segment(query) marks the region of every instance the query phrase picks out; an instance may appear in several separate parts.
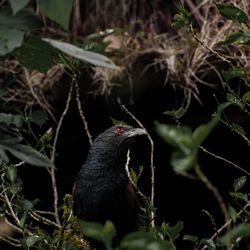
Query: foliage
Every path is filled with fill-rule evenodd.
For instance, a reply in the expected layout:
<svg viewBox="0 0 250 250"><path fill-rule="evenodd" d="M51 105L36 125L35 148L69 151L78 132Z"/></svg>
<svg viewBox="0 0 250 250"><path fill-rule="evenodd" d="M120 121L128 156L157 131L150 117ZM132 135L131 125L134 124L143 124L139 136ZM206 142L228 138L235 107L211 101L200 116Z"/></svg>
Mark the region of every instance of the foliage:
<svg viewBox="0 0 250 250"><path fill-rule="evenodd" d="M33 200L26 199L23 194L23 184L19 176L19 172L24 164L43 167L51 175L52 184L55 177L54 169L55 147L60 127L60 123L52 138L51 129L47 130L44 134L36 136L29 123L36 124L40 128L47 122L48 118L40 108L28 115L22 113L18 114L0 113L0 173L1 177L0 194L0 211L1 221L10 226L12 231L16 233L15 237L1 235L1 239L12 245L28 249L89 249L89 243L84 238L93 239L101 242L108 250L112 250L116 235L116 230L112 222L108 221L103 225L95 223L77 220L72 214L72 195L66 195L61 209L62 213L59 216L56 198L54 212L38 210L39 197ZM179 120L185 112L184 107L171 111L167 111L163 114L173 117L178 123L177 127L156 122L156 130L164 141L175 148L170 161L175 173L187 176L193 176L204 183L216 198L225 218L225 223L209 238L194 235L182 234L186 222L178 221L173 227L168 223L162 223L161 227L150 228L148 232L135 232L128 235L123 238L117 248L121 250L174 250L180 241L189 241L193 243L195 249L219 249L237 247L242 240L250 236L249 195L244 188L248 180L249 172L232 182L232 190L229 194L233 200L228 206L223 200L219 192L205 176L199 163L199 152L203 149L202 145L215 127L221 122L225 124L250 145L250 141L240 124L232 123L227 118L227 109L234 107L249 115L250 94L249 87L249 81L250 73L249 69L241 65L237 66L231 63L229 69L223 70L219 73L225 81L226 99L223 103L218 103L217 111L207 123L199 126L193 130L189 127L180 125ZM79 68L92 66L118 69L113 61L104 55L105 43L101 45L77 38L72 39L73 44L69 43L69 39L59 40L54 37L43 37L40 29L47 29L45 24L27 0L9 0L0 10L0 56L7 58L15 57L24 68L45 73L56 63L63 64L72 79L72 86ZM239 26L241 30L229 33L225 38L216 44L220 49L230 45L247 47L250 43L250 37L249 18L243 10L231 4L216 4L217 8L221 15ZM62 31L70 32L70 17L73 6L73 1L65 0L36 0L35 3L40 9L44 19L55 22ZM191 13L180 5L179 13L174 16L172 26L176 29L187 27L194 40L204 48L208 49L206 45L194 32ZM231 81L239 77L244 83L244 93L237 93L231 85ZM131 177L136 185L143 171L142 166L137 173L131 170ZM145 209L149 211L155 211L154 206L148 201ZM210 52L217 57L225 59L220 53L210 48ZM33 138L29 141L27 134L33 134ZM56 193L56 187L54 183L52 192ZM59 7L61 11L53 11ZM98 38L105 36L98 34Z"/></svg>

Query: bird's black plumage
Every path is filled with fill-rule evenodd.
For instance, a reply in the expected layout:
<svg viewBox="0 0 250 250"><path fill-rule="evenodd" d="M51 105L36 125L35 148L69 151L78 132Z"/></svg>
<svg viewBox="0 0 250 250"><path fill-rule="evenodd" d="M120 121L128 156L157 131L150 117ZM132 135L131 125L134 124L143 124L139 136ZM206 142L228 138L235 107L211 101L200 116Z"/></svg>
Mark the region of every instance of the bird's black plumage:
<svg viewBox="0 0 250 250"><path fill-rule="evenodd" d="M133 142L137 136L145 135L146 131L140 128L134 128L130 126L113 126L102 133L95 139L87 157L86 161L82 167L76 178L73 194L73 211L75 215L81 219L103 223L107 220L111 220L116 226L119 238L129 232L135 230L137 225L138 205L135 193L127 175L125 168L127 157L127 152L129 147Z"/></svg>

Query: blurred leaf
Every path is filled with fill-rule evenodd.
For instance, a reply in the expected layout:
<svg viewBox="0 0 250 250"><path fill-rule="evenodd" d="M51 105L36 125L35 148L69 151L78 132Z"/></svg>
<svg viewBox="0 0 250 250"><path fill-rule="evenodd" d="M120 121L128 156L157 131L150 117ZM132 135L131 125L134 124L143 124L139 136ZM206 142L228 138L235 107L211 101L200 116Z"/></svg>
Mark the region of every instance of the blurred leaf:
<svg viewBox="0 0 250 250"><path fill-rule="evenodd" d="M0 113L0 123L3 123L7 125L8 126L14 125L15 127L20 128L22 127L23 123L23 117L20 115L16 115L4 113Z"/></svg>
<svg viewBox="0 0 250 250"><path fill-rule="evenodd" d="M36 0L40 7L43 13L52 20L56 22L62 26L65 30L68 30L69 28L69 23L73 5L73 0L55 0L51 1L45 0Z"/></svg>
<svg viewBox="0 0 250 250"><path fill-rule="evenodd" d="M26 199L23 199L19 198L21 199L16 199L15 201L15 205L17 205L20 209L25 210L31 210L33 207L33 203L30 201Z"/></svg>
<svg viewBox="0 0 250 250"><path fill-rule="evenodd" d="M16 29L5 27L4 28L1 24L0 27L0 56L3 56L11 52L16 48L20 47L22 43L24 35L24 32Z"/></svg>
<svg viewBox="0 0 250 250"><path fill-rule="evenodd" d="M249 102L250 102L250 91L249 91L245 93L242 98L242 101L246 103ZM249 73L250 73L250 72L249 71Z"/></svg>
<svg viewBox="0 0 250 250"><path fill-rule="evenodd" d="M185 240L190 241L195 243L199 240L198 236L188 235L184 235L183 240Z"/></svg>
<svg viewBox="0 0 250 250"><path fill-rule="evenodd" d="M3 160L5 162L9 162L9 158L5 152L3 148L2 149L0 144L0 164Z"/></svg>
<svg viewBox="0 0 250 250"><path fill-rule="evenodd" d="M30 0L9 0L10 4L13 14L14 15L19 11L25 7L29 1Z"/></svg>
<svg viewBox="0 0 250 250"><path fill-rule="evenodd" d="M103 233L104 245L105 245L107 249L112 249L112 244L113 240L116 235L116 230L114 225L111 221L107 221L104 225L102 232Z"/></svg>
<svg viewBox="0 0 250 250"><path fill-rule="evenodd" d="M14 182L17 176L17 168L16 167L11 165L10 167L9 165L7 169L8 177L12 184Z"/></svg>
<svg viewBox="0 0 250 250"><path fill-rule="evenodd" d="M241 77L246 78L250 77L250 71L248 69L244 68L240 68L232 69L232 68L227 71L222 71L222 75L225 80L228 81L236 77Z"/></svg>
<svg viewBox="0 0 250 250"><path fill-rule="evenodd" d="M43 73L46 73L51 66L52 66L54 62L52 52L53 54L54 49L46 42L45 42L39 38L35 37L32 37L24 43L20 49L19 54L19 60L21 64L27 68L32 70L36 70Z"/></svg>
<svg viewBox="0 0 250 250"><path fill-rule="evenodd" d="M86 51L82 49L71 44L54 40L53 39L43 38L43 40L47 42L53 46L66 54L79 59L88 63L92 64L96 66L105 67L113 69L117 69L117 67L110 59L105 56L94 52Z"/></svg>
<svg viewBox="0 0 250 250"><path fill-rule="evenodd" d="M234 43L239 44L250 45L250 33L242 32L244 31L240 31L238 32L233 32L228 35L224 40L219 42L218 45L225 45Z"/></svg>
<svg viewBox="0 0 250 250"><path fill-rule="evenodd" d="M24 211L21 219L20 220L20 224L21 228L25 226L28 215L28 211L26 211L28 210Z"/></svg>
<svg viewBox="0 0 250 250"><path fill-rule="evenodd" d="M221 242L223 246L227 245L228 241L232 240L235 241L239 238L245 238L250 237L250 224L241 224L239 225L231 230L231 231L227 233L222 237L221 238Z"/></svg>
<svg viewBox="0 0 250 250"><path fill-rule="evenodd" d="M234 181L233 188L234 186L234 191L237 192L241 190L245 185L247 180L247 177L246 176L242 176L238 178Z"/></svg>
<svg viewBox="0 0 250 250"><path fill-rule="evenodd" d="M129 125L125 122L120 120L115 119L111 117L111 122L112 120L113 125Z"/></svg>
<svg viewBox="0 0 250 250"><path fill-rule="evenodd" d="M176 151L172 154L170 162L173 167L175 172L179 174L182 174L191 169L192 169L195 164L197 159L196 160L197 155L197 151L193 151L193 152L189 154L185 154L181 151Z"/></svg>
<svg viewBox="0 0 250 250"><path fill-rule="evenodd" d="M248 19L248 18L245 12L244 12L240 9L232 4L216 4L217 7L221 15L222 15L226 18L231 20L235 22L242 23L247 23Z"/></svg>
<svg viewBox="0 0 250 250"><path fill-rule="evenodd" d="M8 151L12 154L17 158L29 164L34 166L49 167L53 167L53 165L50 161L49 159L48 159L42 154L31 147L27 145L19 144L13 144L3 143L3 141L1 141L0 147Z"/></svg>
<svg viewBox="0 0 250 250"><path fill-rule="evenodd" d="M235 222L236 224L237 218L237 213L235 209L230 205L229 208L229 213L231 218L234 224Z"/></svg>
<svg viewBox="0 0 250 250"><path fill-rule="evenodd" d="M40 240L42 239L38 236L36 235L29 235L31 236L27 236L26 241L27 246L28 248L32 247Z"/></svg>
<svg viewBox="0 0 250 250"><path fill-rule="evenodd" d="M104 242L103 235L102 230L103 232L103 225L99 224L99 223L83 221L84 220L78 220L80 228L84 235L89 238L96 240L100 242Z"/></svg>
<svg viewBox="0 0 250 250"><path fill-rule="evenodd" d="M168 223L166 224L167 223L162 223L161 227L162 233L163 231L164 236L168 236L170 240L171 241L172 241L176 240L179 236L180 232L183 230L184 226L183 222L182 221L178 221L175 225L171 227Z"/></svg>
<svg viewBox="0 0 250 250"><path fill-rule="evenodd" d="M159 135L168 143L173 146L180 149L187 154L191 152L192 144L192 130L188 127L179 127L163 124L156 122L156 130Z"/></svg>
<svg viewBox="0 0 250 250"><path fill-rule="evenodd" d="M43 27L42 21L34 14L34 12L28 9L24 9L20 11L14 16L12 15L11 10L10 8L1 8L0 11L0 27L3 27L17 30L22 31L30 31L39 29Z"/></svg>
<svg viewBox="0 0 250 250"><path fill-rule="evenodd" d="M176 250L176 248L173 243L163 240L156 240L151 233L147 232L136 232L129 234L123 238L120 245L120 249L123 250L171 250Z"/></svg>

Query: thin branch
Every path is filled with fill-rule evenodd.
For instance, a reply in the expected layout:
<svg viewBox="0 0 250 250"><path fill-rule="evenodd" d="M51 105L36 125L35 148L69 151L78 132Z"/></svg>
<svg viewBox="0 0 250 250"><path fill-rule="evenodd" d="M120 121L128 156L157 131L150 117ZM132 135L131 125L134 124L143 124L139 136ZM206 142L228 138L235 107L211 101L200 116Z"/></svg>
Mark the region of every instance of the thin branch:
<svg viewBox="0 0 250 250"><path fill-rule="evenodd" d="M227 222L230 218L228 210L224 201L218 190L210 181L205 175L200 168L201 167L197 164L196 163L195 170L195 171L197 175L200 179L206 186L208 190L210 190L216 199L219 205L221 210L224 217L225 223L227 223ZM229 239L229 241L227 243L228 249L230 249L230 243L231 239ZM229 223L227 226L227 227L228 232L231 228L231 226Z"/></svg>
<svg viewBox="0 0 250 250"><path fill-rule="evenodd" d="M35 220L43 223L49 225L51 225L57 228L60 228L60 225L44 217L39 215L33 211L31 211L33 210L29 211L29 215Z"/></svg>
<svg viewBox="0 0 250 250"><path fill-rule="evenodd" d="M56 150L56 146L58 139L60 130L62 126L63 121L68 111L70 104L72 96L73 88L73 82L72 82L70 87L69 94L67 99L65 108L61 116L56 130L55 137L53 144L53 146L51 156L51 161L54 165L55 160ZM53 193L54 197L54 214L56 221L56 223L60 226L61 226L60 217L59 219L58 202L58 194L56 182L55 173L55 167L54 167L50 169L49 172L51 176Z"/></svg>
<svg viewBox="0 0 250 250"><path fill-rule="evenodd" d="M147 131L140 121L124 106L126 105L122 105L122 109L134 120L137 124L147 132L147 136L150 142L151 148L150 160L151 178L151 196L150 200L152 205L154 206L155 190L155 174L154 157L154 143L152 139ZM151 225L154 229L155 225L155 211L151 211Z"/></svg>
<svg viewBox="0 0 250 250"><path fill-rule="evenodd" d="M250 176L250 173L241 167L234 163L226 159L211 152L204 148L205 147L200 146L199 148L205 153L213 157L213 158L221 160L225 162L231 166L232 166L237 169L241 171L247 175Z"/></svg>
<svg viewBox="0 0 250 250"><path fill-rule="evenodd" d="M130 173L129 167L130 159L131 159L130 156L130 150L128 150L127 155L127 159L125 167L127 175L135 190L137 194L141 196L143 200L147 200L147 198L140 190L137 185L133 180Z"/></svg>
<svg viewBox="0 0 250 250"><path fill-rule="evenodd" d="M223 61L227 62L227 63L231 64L231 61L229 60L225 57L220 54L216 51L214 50L210 47L206 45L203 41L199 39L197 35L195 33L193 29L192 25L189 25L189 29L192 34L192 35L196 41L208 50L213 54L219 58Z"/></svg>
<svg viewBox="0 0 250 250"><path fill-rule="evenodd" d="M4 241L10 245L11 245L15 247L21 247L23 246L19 243L20 241L13 238L9 236L5 235L0 234L2 235L0 235L0 240Z"/></svg>
<svg viewBox="0 0 250 250"><path fill-rule="evenodd" d="M210 240L213 240L217 238L225 229L229 227L229 226L232 222L232 219L231 218L224 223L226 224L224 224L211 236ZM236 217L240 217L243 212L245 212L245 211L249 206L250 208L250 202L249 202L237 213ZM204 250L208 248L209 247L205 246L201 249Z"/></svg>
<svg viewBox="0 0 250 250"><path fill-rule="evenodd" d="M77 102L78 110L81 118L83 122L84 128L88 138L89 143L91 146L93 142L92 137L90 133L88 128L88 124L86 118L85 118L83 110L81 106L80 95L80 89L77 81L76 79L74 80L75 86L76 98Z"/></svg>

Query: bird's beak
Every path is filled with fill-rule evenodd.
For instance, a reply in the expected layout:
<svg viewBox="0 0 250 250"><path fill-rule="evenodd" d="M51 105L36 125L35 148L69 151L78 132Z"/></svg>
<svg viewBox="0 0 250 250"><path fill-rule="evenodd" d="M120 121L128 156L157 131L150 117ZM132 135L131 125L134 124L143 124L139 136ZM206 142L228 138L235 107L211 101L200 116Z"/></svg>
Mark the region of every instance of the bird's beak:
<svg viewBox="0 0 250 250"><path fill-rule="evenodd" d="M147 133L145 129L139 128L135 128L133 129L132 129L126 133L126 138L129 138L137 136L146 135L147 135Z"/></svg>

